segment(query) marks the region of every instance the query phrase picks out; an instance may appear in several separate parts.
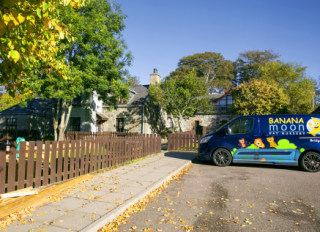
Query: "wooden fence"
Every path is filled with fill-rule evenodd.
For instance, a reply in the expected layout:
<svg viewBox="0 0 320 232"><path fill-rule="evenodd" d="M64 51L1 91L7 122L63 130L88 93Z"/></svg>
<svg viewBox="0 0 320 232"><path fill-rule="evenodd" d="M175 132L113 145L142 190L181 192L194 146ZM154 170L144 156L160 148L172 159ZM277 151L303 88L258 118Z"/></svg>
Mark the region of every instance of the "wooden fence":
<svg viewBox="0 0 320 232"><path fill-rule="evenodd" d="M169 134L168 139L168 151L197 151L198 147L201 137L201 135L198 135L194 133L172 133L174 134Z"/></svg>
<svg viewBox="0 0 320 232"><path fill-rule="evenodd" d="M195 130L177 133L175 133L169 134L168 139L168 151L197 151L200 141L201 137L207 133L207 129L206 127L202 127L202 129L201 134L197 134Z"/></svg>
<svg viewBox="0 0 320 232"><path fill-rule="evenodd" d="M140 136L116 138L99 136L100 137L80 140L62 141L47 141L43 143L42 141L21 142L19 152L13 146L9 153L5 151L0 151L0 194L29 187L38 187L67 180L84 174L94 172L101 169L114 167L125 163L132 160L156 153L161 152L161 137L153 135L140 135Z"/></svg>
<svg viewBox="0 0 320 232"><path fill-rule="evenodd" d="M68 131L66 134L66 140L80 140L90 138L94 138L103 136L104 137L128 137L141 135L139 133L125 132L90 132L72 131Z"/></svg>

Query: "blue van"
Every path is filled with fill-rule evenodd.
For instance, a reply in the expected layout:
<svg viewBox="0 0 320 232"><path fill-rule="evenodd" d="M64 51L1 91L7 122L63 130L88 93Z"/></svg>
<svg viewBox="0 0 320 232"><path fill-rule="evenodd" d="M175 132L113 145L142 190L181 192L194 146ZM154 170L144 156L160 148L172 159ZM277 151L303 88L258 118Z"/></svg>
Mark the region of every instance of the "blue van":
<svg viewBox="0 0 320 232"><path fill-rule="evenodd" d="M201 139L198 151L198 158L202 160L212 160L215 165L220 166L227 166L232 163L260 163L301 166L305 171L314 172L320 171L320 115L256 115L254 116L245 116L239 117L219 128L216 132L206 135Z"/></svg>

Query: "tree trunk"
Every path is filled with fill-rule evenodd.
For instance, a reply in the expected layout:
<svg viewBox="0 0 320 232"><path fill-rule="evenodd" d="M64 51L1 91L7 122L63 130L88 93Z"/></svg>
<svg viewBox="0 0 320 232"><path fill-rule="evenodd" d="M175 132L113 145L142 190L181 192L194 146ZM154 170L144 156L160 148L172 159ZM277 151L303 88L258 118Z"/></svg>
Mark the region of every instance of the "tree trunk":
<svg viewBox="0 0 320 232"><path fill-rule="evenodd" d="M65 133L69 120L71 112L72 106L72 101L66 102L66 101L62 99L62 103L61 118L60 123L58 127L59 132L59 136L58 137L59 141L64 140L65 140Z"/></svg>
<svg viewBox="0 0 320 232"><path fill-rule="evenodd" d="M175 127L176 129L175 125L174 118L172 114L170 114L171 122L172 122L172 126L175 132Z"/></svg>
<svg viewBox="0 0 320 232"><path fill-rule="evenodd" d="M180 132L184 132L182 130L181 123L182 119L183 120L182 116L179 112L178 123Z"/></svg>
<svg viewBox="0 0 320 232"><path fill-rule="evenodd" d="M52 101L52 110L53 122L54 136L54 140L57 141L58 141L58 124L60 113L60 102L59 98L56 105L55 103L55 101L53 98Z"/></svg>

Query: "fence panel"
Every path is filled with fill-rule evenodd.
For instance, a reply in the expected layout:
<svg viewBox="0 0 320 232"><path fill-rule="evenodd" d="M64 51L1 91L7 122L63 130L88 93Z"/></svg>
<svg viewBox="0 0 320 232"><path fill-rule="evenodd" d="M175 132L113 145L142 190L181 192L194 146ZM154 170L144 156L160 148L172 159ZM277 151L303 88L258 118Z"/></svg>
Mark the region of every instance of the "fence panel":
<svg viewBox="0 0 320 232"><path fill-rule="evenodd" d="M52 141L48 141L44 142L40 141L20 142L20 151L16 151L15 147L11 147L10 152L0 151L0 193L9 192L27 187L38 187L67 180L89 172L93 172L106 167L113 167L119 164L124 164L129 161L161 151L161 137L153 135L137 135L129 137L115 137L107 136L88 137L82 140ZM80 137L81 134L73 135Z"/></svg>
<svg viewBox="0 0 320 232"><path fill-rule="evenodd" d="M7 164L6 163L6 151L0 151L0 194L4 193L5 191L6 175Z"/></svg>
<svg viewBox="0 0 320 232"><path fill-rule="evenodd" d="M168 150L171 151L193 151L193 152L197 151L199 142L200 142L201 136L191 131L192 132L174 133L169 135L168 138Z"/></svg>

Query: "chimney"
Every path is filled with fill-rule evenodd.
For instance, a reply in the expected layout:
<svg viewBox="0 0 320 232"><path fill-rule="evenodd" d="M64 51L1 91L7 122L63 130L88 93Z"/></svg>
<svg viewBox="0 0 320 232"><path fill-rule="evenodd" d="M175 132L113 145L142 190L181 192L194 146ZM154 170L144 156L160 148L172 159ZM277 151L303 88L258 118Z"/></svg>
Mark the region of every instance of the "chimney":
<svg viewBox="0 0 320 232"><path fill-rule="evenodd" d="M150 85L157 84L159 84L161 81L161 77L158 73L158 71L155 67L153 73L150 74Z"/></svg>

